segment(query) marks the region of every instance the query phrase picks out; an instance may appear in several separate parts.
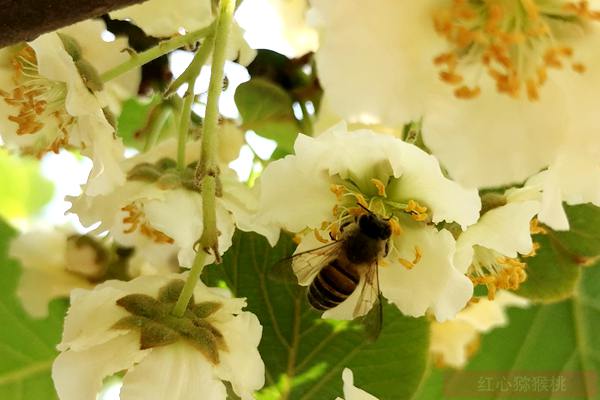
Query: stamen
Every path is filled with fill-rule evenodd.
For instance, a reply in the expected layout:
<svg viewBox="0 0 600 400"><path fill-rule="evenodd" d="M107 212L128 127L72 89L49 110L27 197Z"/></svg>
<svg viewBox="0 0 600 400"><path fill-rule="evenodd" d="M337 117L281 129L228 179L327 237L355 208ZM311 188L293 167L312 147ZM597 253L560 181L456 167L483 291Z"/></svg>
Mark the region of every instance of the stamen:
<svg viewBox="0 0 600 400"><path fill-rule="evenodd" d="M403 230L398 221L397 218L393 217L389 222L389 224L391 228L392 234L397 235L397 236L402 234L403 232Z"/></svg>
<svg viewBox="0 0 600 400"><path fill-rule="evenodd" d="M378 179L374 178L372 178L371 181L375 186L377 189L379 196L386 197L385 184L384 186L383 182Z"/></svg>
<svg viewBox="0 0 600 400"><path fill-rule="evenodd" d="M539 224L539 220L535 216L530 222L530 232L532 235L539 234L544 234L544 235L548 233L547 229Z"/></svg>
<svg viewBox="0 0 600 400"><path fill-rule="evenodd" d="M427 211L427 207L421 205L414 200L409 200L405 209L403 210L407 213L410 214L413 219L418 222L422 222L428 219Z"/></svg>
<svg viewBox="0 0 600 400"><path fill-rule="evenodd" d="M403 265L406 269L410 270L414 268L417 263L421 260L422 256L422 251L420 247L419 246L415 246L415 256L413 260L411 261L401 257L398 259L401 265Z"/></svg>
<svg viewBox="0 0 600 400"><path fill-rule="evenodd" d="M514 98L519 98L524 90L529 101L537 101L540 97L540 88L546 81L546 68L560 69L575 53L571 47L562 45L560 39L569 30L561 28L563 24L580 25L587 20L600 21L600 12L590 10L588 1L578 1L565 4L557 0L545 0L491 1L477 2L462 0L453 0L449 5L436 12L433 17L434 28L439 35L445 38L449 45L449 50L437 55L432 62L440 69L439 77L442 82L452 86L462 85L454 89L454 96L460 99L473 99L481 93L479 82L482 76L473 65L479 64L480 68L495 82L497 91ZM568 62L574 72L581 73L585 72L585 66L578 62ZM469 80L462 71L474 71L469 75L475 79ZM556 20L564 20L559 31Z"/></svg>
<svg viewBox="0 0 600 400"><path fill-rule="evenodd" d="M175 241L170 237L162 232L152 227L145 219L145 215L141 209L134 203L130 203L120 209L128 213L128 215L122 219L124 225L131 225L130 227L125 229L123 232L127 234L132 233L139 229L140 233L155 242L160 244L162 243L171 244Z"/></svg>
<svg viewBox="0 0 600 400"><path fill-rule="evenodd" d="M320 242L326 244L330 242L330 241L323 238L319 230L318 229L314 229L313 232L315 238Z"/></svg>
<svg viewBox="0 0 600 400"><path fill-rule="evenodd" d="M330 187L330 191L334 193L336 196L339 201L347 190L345 186L341 185L332 184Z"/></svg>

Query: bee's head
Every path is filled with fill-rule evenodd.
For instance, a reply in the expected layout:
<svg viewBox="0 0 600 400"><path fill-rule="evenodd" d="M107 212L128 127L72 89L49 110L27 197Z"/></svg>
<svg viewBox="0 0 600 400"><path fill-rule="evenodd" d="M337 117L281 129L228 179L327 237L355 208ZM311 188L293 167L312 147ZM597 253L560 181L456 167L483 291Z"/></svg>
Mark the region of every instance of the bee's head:
<svg viewBox="0 0 600 400"><path fill-rule="evenodd" d="M370 211L369 213L360 216L358 222L359 228L361 232L373 239L386 240L391 236L391 228L388 221L382 219Z"/></svg>

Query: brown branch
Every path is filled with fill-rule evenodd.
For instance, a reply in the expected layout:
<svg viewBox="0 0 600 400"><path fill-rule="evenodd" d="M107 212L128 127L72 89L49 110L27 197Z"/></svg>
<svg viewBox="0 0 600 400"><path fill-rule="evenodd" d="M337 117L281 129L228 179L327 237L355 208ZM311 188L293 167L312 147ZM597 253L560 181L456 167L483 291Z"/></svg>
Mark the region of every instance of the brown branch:
<svg viewBox="0 0 600 400"><path fill-rule="evenodd" d="M86 19L100 16L114 10L145 1L146 0L0 0L0 48L22 41L30 41L42 34Z"/></svg>

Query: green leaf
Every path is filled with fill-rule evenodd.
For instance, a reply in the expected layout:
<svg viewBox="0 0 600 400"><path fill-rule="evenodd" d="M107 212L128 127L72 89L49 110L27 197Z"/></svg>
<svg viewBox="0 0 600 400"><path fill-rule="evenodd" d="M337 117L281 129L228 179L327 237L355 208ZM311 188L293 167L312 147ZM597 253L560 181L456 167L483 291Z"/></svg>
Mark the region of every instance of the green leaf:
<svg viewBox="0 0 600 400"><path fill-rule="evenodd" d="M15 261L7 259L8 244L10 239L15 235L15 231L0 220L0 266L2 275L0 279L0 320L2 324L0 331L0 399L5 400L37 399L46 400L57 399L50 375L52 363L57 354L55 347L60 340L62 329L62 323L67 305L64 300L53 301L50 305L50 315L44 320L33 320L24 311L14 294L20 274L20 267Z"/></svg>
<svg viewBox="0 0 600 400"><path fill-rule="evenodd" d="M535 257L527 258L524 260L527 264L527 280L522 284L516 293L531 300L543 302L550 302L563 300L569 297L575 289L578 279L580 275L581 267L560 249L560 244L547 235L537 235L533 237L541 246Z"/></svg>
<svg viewBox="0 0 600 400"><path fill-rule="evenodd" d="M570 296L575 289L582 267L590 266L597 263L600 257L600 208L589 204L574 206L565 206L571 229L567 231L556 231L546 228L547 234L534 236L534 240L538 242L541 246L535 257L526 259L528 277L517 293L532 300L547 302L564 300Z"/></svg>
<svg viewBox="0 0 600 400"><path fill-rule="evenodd" d="M558 303L533 306L528 309L510 309L508 312L510 324L506 327L497 329L488 335L484 336L479 351L467 366L466 371L479 372L488 371L521 375L526 371L537 373L544 372L552 374L586 372L597 373L600 369L600 280L600 268L584 269L572 298ZM423 386L416 399L423 400L442 398L442 393L450 391L459 384L460 373L449 371L442 372L436 369ZM592 390L593 380L582 378L591 376L583 374L580 382L574 386L580 395L567 398L586 399L597 399L600 392ZM501 396L499 392L486 397L481 393L475 398L482 399L494 398L499 399L516 397ZM534 396L522 396L518 398L556 399L548 394L538 393Z"/></svg>
<svg viewBox="0 0 600 400"><path fill-rule="evenodd" d="M252 130L262 136L276 141L281 149L289 153L293 152L293 147L299 128L298 123L294 115L292 107L293 102L289 94L279 86L261 78L255 78L239 85L235 94L235 101L243 121L242 127L247 130Z"/></svg>
<svg viewBox="0 0 600 400"><path fill-rule="evenodd" d="M121 113L118 119L117 129L117 133L123 140L124 144L128 147L132 147L141 150L144 145L145 137L140 137L139 132L148 124L151 111L160 99L154 98L150 100L134 97L124 102Z"/></svg>
<svg viewBox="0 0 600 400"><path fill-rule="evenodd" d="M8 219L25 218L34 215L38 212L51 200L54 188L52 183L42 176L40 172L40 162L34 159L9 155L6 151L0 150L0 218Z"/></svg>
<svg viewBox="0 0 600 400"><path fill-rule="evenodd" d="M407 399L416 391L426 368L428 353L429 327L425 318L412 318L403 316L393 305L384 306L384 325L380 338L374 343L368 343L362 328L353 323L320 319L320 314L311 309L305 298L305 291L295 285L278 283L268 277L270 269L279 261L289 256L293 250L292 240L284 236L275 248L271 248L264 238L256 234L238 232L234 237L234 243L231 250L225 254L222 265L205 268L203 278L213 284L220 281L232 290L235 296L246 297L248 301L248 309L257 315L263 326L263 336L259 348L266 366L266 388L260 392L258 399L333 399L337 396L342 396L342 371L346 366L354 371L355 385L382 399Z"/></svg>

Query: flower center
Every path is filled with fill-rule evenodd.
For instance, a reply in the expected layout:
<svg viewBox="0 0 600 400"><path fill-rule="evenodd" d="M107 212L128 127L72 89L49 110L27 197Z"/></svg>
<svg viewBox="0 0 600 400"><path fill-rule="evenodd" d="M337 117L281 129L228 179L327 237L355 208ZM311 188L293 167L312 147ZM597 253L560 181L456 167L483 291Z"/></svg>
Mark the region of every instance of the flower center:
<svg viewBox="0 0 600 400"><path fill-rule="evenodd" d="M52 81L39 74L36 56L34 50L29 46L25 45L22 49L17 52L11 62L13 73L12 80L15 86L11 93L0 90L0 95L6 103L16 109L16 115L10 115L8 119L18 124L17 135L33 134L40 131L45 125L45 119L54 118L57 123L57 132L64 134L49 145L50 150L58 152L59 147L67 143L67 127L74 122L74 118L65 111L65 101L67 89L65 82Z"/></svg>
<svg viewBox="0 0 600 400"><path fill-rule="evenodd" d="M548 69L561 69L566 65L579 74L585 72L585 66L575 60L573 48L565 44L570 32L580 32L587 21L600 20L600 13L589 10L588 1L568 2L557 0L452 0L450 5L434 13L434 29L449 43L449 50L434 57L434 64L440 69L439 76L442 81L455 87L454 94L459 99L470 99L478 96L482 90L478 82L483 75L482 71L495 82L497 92L518 99L524 91L528 99L534 101L539 99L539 90L546 82Z"/></svg>
<svg viewBox="0 0 600 400"><path fill-rule="evenodd" d="M163 243L170 244L174 243L174 239L154 227L147 221L146 216L143 210L143 205L135 201L121 208L121 210L127 212L128 214L123 220L124 225L131 225L123 231L128 234L139 230L140 233L156 243L160 244Z"/></svg>
<svg viewBox="0 0 600 400"><path fill-rule="evenodd" d="M486 285L488 292L488 299L493 300L498 289L511 290L517 290L521 284L526 280L527 276L525 269L527 265L518 258L510 258L502 256L493 250L477 246L475 246L475 256L469 270L468 274L474 285Z"/></svg>

